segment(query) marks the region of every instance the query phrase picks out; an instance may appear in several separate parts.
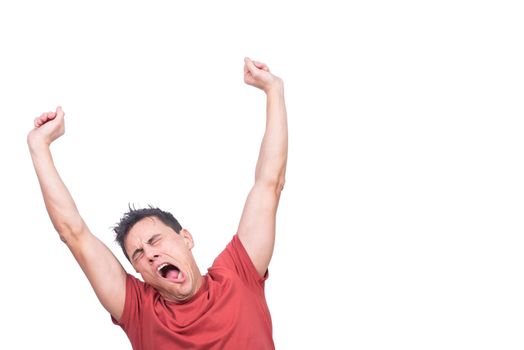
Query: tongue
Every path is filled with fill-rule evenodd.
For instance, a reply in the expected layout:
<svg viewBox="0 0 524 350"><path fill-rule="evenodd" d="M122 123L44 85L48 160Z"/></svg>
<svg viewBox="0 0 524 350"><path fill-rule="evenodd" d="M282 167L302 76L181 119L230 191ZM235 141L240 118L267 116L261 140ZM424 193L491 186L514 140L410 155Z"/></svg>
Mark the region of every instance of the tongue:
<svg viewBox="0 0 524 350"><path fill-rule="evenodd" d="M168 271L165 278L174 281L178 281L180 276L181 277L182 277L180 271L176 269L173 269Z"/></svg>

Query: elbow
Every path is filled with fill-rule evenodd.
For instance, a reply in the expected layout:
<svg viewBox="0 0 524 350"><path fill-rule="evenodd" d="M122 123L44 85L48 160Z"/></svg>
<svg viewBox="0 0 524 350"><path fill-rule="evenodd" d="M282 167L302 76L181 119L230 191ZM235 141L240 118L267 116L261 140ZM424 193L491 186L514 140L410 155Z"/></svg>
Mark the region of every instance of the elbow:
<svg viewBox="0 0 524 350"><path fill-rule="evenodd" d="M280 177L277 183L277 188L276 188L278 192L280 192L284 189L285 181L285 177L284 175Z"/></svg>
<svg viewBox="0 0 524 350"><path fill-rule="evenodd" d="M67 244L73 240L78 239L85 231L85 224L82 219L78 221L72 222L63 221L59 222L53 222L54 227L58 234L62 242Z"/></svg>
<svg viewBox="0 0 524 350"><path fill-rule="evenodd" d="M265 187L265 188L269 188L279 195L282 190L283 190L285 183L285 176L286 175L282 174L281 175L274 177L263 177L265 176L260 177L255 180L255 185L259 185Z"/></svg>
<svg viewBox="0 0 524 350"><path fill-rule="evenodd" d="M286 181L286 162L277 166L269 167L263 167L257 164L257 168L255 172L255 184L262 185L265 187L274 189L276 193L280 193L283 189Z"/></svg>

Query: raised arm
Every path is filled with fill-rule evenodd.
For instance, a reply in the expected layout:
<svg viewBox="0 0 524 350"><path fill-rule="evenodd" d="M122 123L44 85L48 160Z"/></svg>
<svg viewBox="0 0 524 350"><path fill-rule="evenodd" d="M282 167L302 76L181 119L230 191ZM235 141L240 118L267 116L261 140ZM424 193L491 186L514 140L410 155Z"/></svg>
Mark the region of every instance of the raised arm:
<svg viewBox="0 0 524 350"><path fill-rule="evenodd" d="M124 270L116 258L108 248L90 232L79 213L74 201L59 175L55 167L50 150L51 143L65 133L64 119L64 113L59 106L55 112L48 112L35 119L34 129L29 132L27 139L33 163L40 185L46 208L52 222L62 241L66 243L89 280L98 298L107 311L118 320L122 315L125 299L125 285L126 275Z"/></svg>
<svg viewBox="0 0 524 350"><path fill-rule="evenodd" d="M266 272L272 256L274 247L276 214L281 192L284 185L287 159L288 141L287 118L284 97L283 81L271 73L267 65L245 58L244 79L247 84L258 88L265 92L267 99L266 129L262 140L255 172L255 182L247 198L238 228L238 235L260 275L263 276Z"/></svg>

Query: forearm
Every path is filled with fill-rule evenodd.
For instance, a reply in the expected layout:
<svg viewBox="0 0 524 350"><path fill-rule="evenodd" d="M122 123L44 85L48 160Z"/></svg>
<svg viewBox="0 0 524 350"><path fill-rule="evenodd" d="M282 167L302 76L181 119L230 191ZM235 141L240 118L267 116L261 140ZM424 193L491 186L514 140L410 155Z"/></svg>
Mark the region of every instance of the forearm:
<svg viewBox="0 0 524 350"><path fill-rule="evenodd" d="M30 145L30 151L34 167L41 189L46 208L50 218L55 228L60 235L62 240L66 241L71 235L79 233L82 231L85 225L78 211L74 201L67 188L61 179L57 171L48 145Z"/></svg>
<svg viewBox="0 0 524 350"><path fill-rule="evenodd" d="M273 87L266 92L267 98L266 115L266 127L264 136L261 145L255 173L255 181L268 183L278 186L280 190L284 184L288 150L288 138L287 115L285 104L283 83L279 80Z"/></svg>

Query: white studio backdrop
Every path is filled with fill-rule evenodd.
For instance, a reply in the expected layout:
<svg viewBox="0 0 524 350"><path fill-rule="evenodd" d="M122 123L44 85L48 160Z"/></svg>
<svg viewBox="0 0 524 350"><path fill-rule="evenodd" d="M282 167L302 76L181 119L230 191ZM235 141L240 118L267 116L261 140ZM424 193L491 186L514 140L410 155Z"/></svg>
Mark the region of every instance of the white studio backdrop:
<svg viewBox="0 0 524 350"><path fill-rule="evenodd" d="M151 204L171 211L196 238L195 256L204 272L234 233L251 184L265 121L264 93L242 83L243 56L266 62L285 81L290 137L287 180L278 215L277 242L266 288L277 349L522 349L524 345L523 219L524 207L524 128L523 9L519 1L457 1L260 2L74 1L5 1L0 4L1 208L1 302L2 347L6 349L131 349L125 335L110 319L48 220L24 139L36 116L61 104L66 112L66 134L52 146L55 162L91 230L110 247L131 272L110 231L130 203L140 206Z"/></svg>

